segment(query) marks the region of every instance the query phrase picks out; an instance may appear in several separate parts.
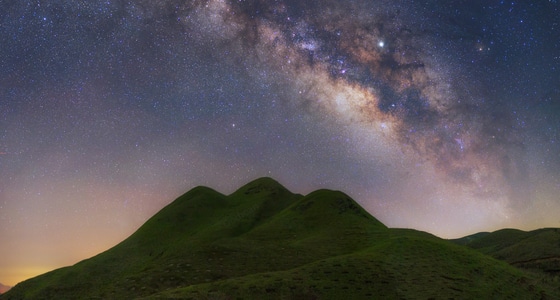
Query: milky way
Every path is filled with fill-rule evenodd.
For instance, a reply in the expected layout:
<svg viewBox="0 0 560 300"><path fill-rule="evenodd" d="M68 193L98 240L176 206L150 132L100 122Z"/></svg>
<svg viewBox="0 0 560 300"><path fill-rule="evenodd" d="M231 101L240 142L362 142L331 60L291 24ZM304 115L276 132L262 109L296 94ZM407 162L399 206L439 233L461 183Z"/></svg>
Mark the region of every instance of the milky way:
<svg viewBox="0 0 560 300"><path fill-rule="evenodd" d="M295 192L306 193L319 188L343 189L388 226L416 228L448 238L505 227L529 229L546 226L560 227L560 146L560 13L557 1L531 3L511 1L249 1L201 1L52 1L2 2L0 37L0 226L0 282L7 284L95 255L122 240L167 203L196 185L206 185L226 193L259 176L272 176Z"/></svg>

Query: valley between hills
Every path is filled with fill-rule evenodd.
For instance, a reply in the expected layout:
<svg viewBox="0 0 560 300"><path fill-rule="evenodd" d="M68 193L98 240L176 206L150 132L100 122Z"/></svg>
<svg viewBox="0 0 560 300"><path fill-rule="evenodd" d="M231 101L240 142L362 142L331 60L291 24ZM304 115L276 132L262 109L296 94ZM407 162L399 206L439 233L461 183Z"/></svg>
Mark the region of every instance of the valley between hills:
<svg viewBox="0 0 560 300"><path fill-rule="evenodd" d="M319 190L304 196L293 193L271 178L260 178L240 188L230 195L224 195L206 187L196 187L180 197L157 213L128 238L109 250L71 266L59 269L22 282L0 296L1 300L14 299L560 299L560 229L551 228L528 232L512 229L506 229L490 233L481 233L454 240L446 240L418 230L388 228L341 191Z"/></svg>

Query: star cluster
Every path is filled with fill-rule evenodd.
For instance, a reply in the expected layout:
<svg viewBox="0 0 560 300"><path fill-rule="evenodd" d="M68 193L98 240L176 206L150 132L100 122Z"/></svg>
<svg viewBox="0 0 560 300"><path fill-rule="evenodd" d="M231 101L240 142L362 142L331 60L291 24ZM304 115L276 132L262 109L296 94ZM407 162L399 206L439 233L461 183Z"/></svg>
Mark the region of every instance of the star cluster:
<svg viewBox="0 0 560 300"><path fill-rule="evenodd" d="M559 225L560 193L560 10L557 1L523 2L519 1L321 1L263 0L131 1L3 1L0 30L0 199L0 283L9 284L82 259L109 248L127 236L164 205L196 185L207 185L227 194L255 177L272 176L295 192L306 193L319 188L342 189L388 226L417 228L448 238L505 227L530 228Z"/></svg>

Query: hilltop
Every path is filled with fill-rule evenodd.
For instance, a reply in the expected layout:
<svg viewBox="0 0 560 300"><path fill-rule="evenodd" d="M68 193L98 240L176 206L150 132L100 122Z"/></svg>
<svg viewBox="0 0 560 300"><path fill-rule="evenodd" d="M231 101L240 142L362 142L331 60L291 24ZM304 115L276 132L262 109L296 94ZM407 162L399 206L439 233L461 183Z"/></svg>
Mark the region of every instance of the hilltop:
<svg viewBox="0 0 560 300"><path fill-rule="evenodd" d="M131 236L107 251L69 267L59 269L20 283L0 299L38 299L61 298L84 299L154 299L158 298L205 299L333 299L350 298L355 299L380 298L384 299L437 298L522 298L527 299L560 298L560 292L557 287L540 282L539 278L473 249L444 240L424 232L404 229L390 229L371 215L344 192L320 189L305 196L293 193L271 178L260 178L242 187L230 195L225 195L206 187L196 187L177 199L153 216Z"/></svg>

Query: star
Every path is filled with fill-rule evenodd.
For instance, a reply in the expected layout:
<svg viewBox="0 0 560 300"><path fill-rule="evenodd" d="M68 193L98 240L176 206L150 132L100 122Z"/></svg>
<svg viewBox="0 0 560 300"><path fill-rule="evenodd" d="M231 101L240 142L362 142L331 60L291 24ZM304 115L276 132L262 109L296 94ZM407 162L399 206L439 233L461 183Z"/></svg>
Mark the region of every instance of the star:
<svg viewBox="0 0 560 300"><path fill-rule="evenodd" d="M194 186L205 185L226 194L257 177L271 176L291 190L303 194L322 188L342 190L355 198L362 206L390 227L417 228L446 238L506 227L529 229L558 226L560 182L560 83L559 9L557 1L486 3L464 1L451 5L427 6L425 1L413 2L352 0L344 2L235 0L124 2L120 1L45 3L35 5L16 1L3 7L0 31L0 189L0 236L10 242L0 243L0 282L12 285L34 274L16 277L18 270L50 270L92 256L123 240L162 207Z"/></svg>

